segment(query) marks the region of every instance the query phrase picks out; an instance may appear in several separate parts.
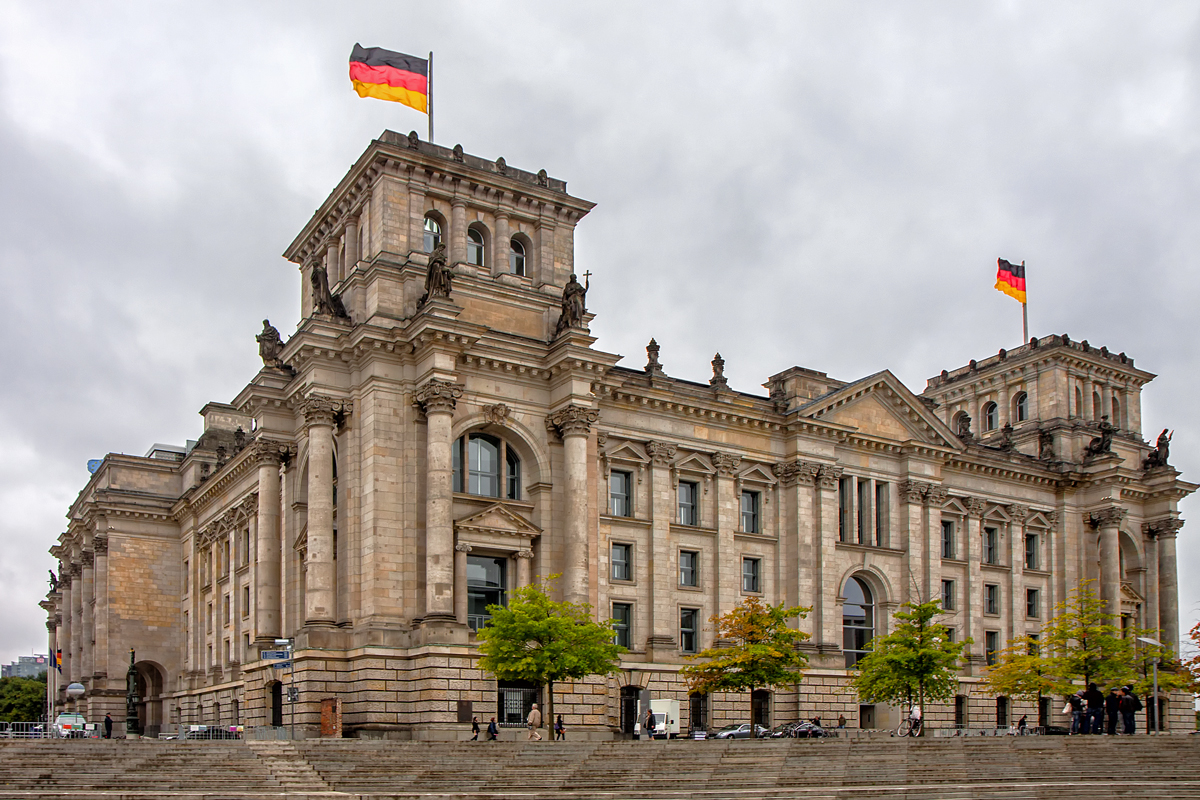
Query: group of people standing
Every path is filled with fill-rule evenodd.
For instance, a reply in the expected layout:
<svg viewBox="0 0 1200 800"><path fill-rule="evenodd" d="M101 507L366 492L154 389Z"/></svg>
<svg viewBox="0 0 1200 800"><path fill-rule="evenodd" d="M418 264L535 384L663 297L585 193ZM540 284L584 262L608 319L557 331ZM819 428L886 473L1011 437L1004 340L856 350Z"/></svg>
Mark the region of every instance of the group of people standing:
<svg viewBox="0 0 1200 800"><path fill-rule="evenodd" d="M1070 712L1072 719L1071 734L1101 734L1116 735L1118 720L1124 725L1121 733L1128 735L1135 734L1135 716L1144 706L1130 685L1110 690L1107 696L1099 690L1095 683L1090 683L1086 690L1081 690L1068 697L1064 712Z"/></svg>

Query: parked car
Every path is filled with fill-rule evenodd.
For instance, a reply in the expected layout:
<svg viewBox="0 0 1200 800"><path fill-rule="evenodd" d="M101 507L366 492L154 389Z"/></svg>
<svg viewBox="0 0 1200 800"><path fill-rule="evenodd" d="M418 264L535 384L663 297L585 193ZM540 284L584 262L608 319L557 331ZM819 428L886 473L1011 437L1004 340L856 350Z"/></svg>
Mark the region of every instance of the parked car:
<svg viewBox="0 0 1200 800"><path fill-rule="evenodd" d="M57 715L54 725L54 734L60 738L85 738L86 734L86 722L83 714L65 712Z"/></svg>
<svg viewBox="0 0 1200 800"><path fill-rule="evenodd" d="M810 721L805 721L794 725L792 729L792 736L795 738L825 738L830 734L822 727Z"/></svg>
<svg viewBox="0 0 1200 800"><path fill-rule="evenodd" d="M744 723L739 725L735 724L728 725L716 732L713 738L718 739L733 739L751 738L751 727L749 723ZM768 737L770 730L760 725L755 725L756 734L757 738L763 738Z"/></svg>

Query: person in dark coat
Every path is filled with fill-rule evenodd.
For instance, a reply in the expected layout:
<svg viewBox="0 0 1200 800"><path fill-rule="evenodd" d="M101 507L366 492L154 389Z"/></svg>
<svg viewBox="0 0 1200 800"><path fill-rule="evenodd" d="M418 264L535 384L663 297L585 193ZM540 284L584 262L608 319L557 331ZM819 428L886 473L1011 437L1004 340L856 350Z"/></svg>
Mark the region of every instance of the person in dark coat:
<svg viewBox="0 0 1200 800"><path fill-rule="evenodd" d="M113 723L111 715L106 713L103 723L104 731L104 739L111 739Z"/></svg>
<svg viewBox="0 0 1200 800"><path fill-rule="evenodd" d="M1107 724L1107 735L1116 735L1117 732L1116 727L1118 722L1120 707L1120 696L1117 689L1111 689L1105 700L1105 709Z"/></svg>
<svg viewBox="0 0 1200 800"><path fill-rule="evenodd" d="M1095 683L1090 683L1084 695L1087 708L1087 718L1084 725L1083 733L1101 734L1103 732L1104 710L1105 699Z"/></svg>
<svg viewBox="0 0 1200 800"><path fill-rule="evenodd" d="M563 718L560 713L557 717L554 727L555 735L555 740L565 740L565 726Z"/></svg>
<svg viewBox="0 0 1200 800"><path fill-rule="evenodd" d="M1123 733L1127 735L1133 735L1135 732L1135 715L1139 704L1131 689L1127 688L1123 689L1119 706L1124 725Z"/></svg>
<svg viewBox="0 0 1200 800"><path fill-rule="evenodd" d="M498 737L498 727L494 716L490 718L487 728L488 741L497 741Z"/></svg>
<svg viewBox="0 0 1200 800"><path fill-rule="evenodd" d="M1072 719L1070 733L1075 734L1080 733L1083 721L1083 711L1082 690L1066 698L1071 710Z"/></svg>
<svg viewBox="0 0 1200 800"><path fill-rule="evenodd" d="M477 717L473 717L471 722L471 726L472 734L471 741L478 741L480 731L480 727L479 722Z"/></svg>

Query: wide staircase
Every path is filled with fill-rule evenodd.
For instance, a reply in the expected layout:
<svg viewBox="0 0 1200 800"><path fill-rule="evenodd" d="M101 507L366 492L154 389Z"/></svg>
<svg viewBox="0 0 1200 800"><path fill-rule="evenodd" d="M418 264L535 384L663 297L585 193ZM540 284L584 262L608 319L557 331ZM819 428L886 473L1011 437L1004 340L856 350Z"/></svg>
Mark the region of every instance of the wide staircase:
<svg viewBox="0 0 1200 800"><path fill-rule="evenodd" d="M251 800L262 798L393 800L428 797L462 800L525 800L669 798L850 800L868 796L912 800L1047 800L1113 798L1136 800L1200 797L1200 737L1027 737L916 739L627 742L477 742L439 743L342 740L207 742L68 740L0 742L0 800L32 798L62 800L148 800L152 798Z"/></svg>

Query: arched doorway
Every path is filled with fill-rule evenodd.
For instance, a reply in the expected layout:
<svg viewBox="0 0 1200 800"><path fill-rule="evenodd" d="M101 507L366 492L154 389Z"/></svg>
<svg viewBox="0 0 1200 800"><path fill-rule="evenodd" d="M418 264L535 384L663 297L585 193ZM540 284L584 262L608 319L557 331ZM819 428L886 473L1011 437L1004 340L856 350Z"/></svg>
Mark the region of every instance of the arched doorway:
<svg viewBox="0 0 1200 800"><path fill-rule="evenodd" d="M138 720L143 735L154 739L164 728L164 671L157 663L149 661L139 661L135 663L137 692L139 700L137 707Z"/></svg>
<svg viewBox="0 0 1200 800"><path fill-rule="evenodd" d="M846 669L850 669L869 652L868 648L875 631L875 601L870 588L865 581L857 577L851 577L846 583L843 589L843 648Z"/></svg>
<svg viewBox="0 0 1200 800"><path fill-rule="evenodd" d="M270 684L270 725L274 727L283 727L283 684L277 681Z"/></svg>

